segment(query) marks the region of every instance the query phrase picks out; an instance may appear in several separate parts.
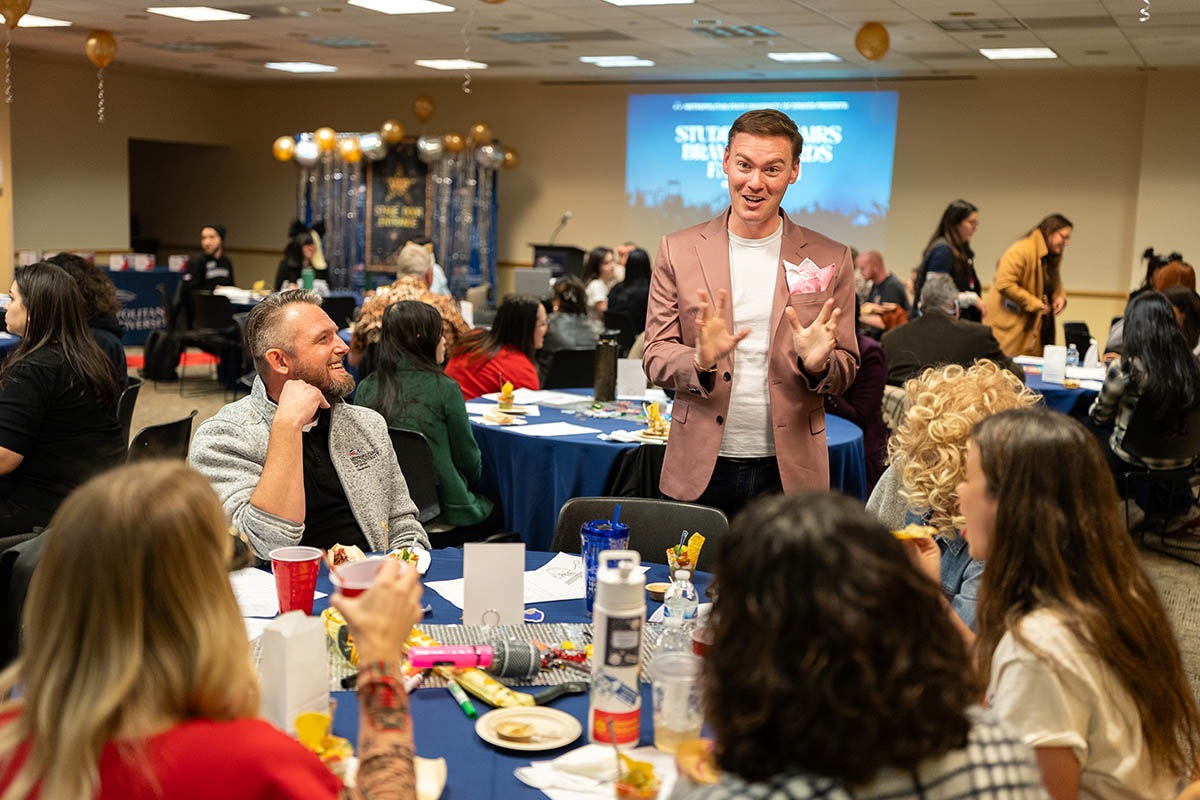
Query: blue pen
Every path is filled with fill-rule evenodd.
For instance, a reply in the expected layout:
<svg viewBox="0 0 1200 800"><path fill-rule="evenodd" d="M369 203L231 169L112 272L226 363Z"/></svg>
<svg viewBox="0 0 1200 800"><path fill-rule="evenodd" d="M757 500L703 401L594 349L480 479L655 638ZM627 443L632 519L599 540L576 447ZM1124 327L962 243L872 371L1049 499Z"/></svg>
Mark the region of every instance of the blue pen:
<svg viewBox="0 0 1200 800"><path fill-rule="evenodd" d="M453 678L448 678L447 687L452 696L470 720L477 718L477 711L464 691L458 683Z"/></svg>

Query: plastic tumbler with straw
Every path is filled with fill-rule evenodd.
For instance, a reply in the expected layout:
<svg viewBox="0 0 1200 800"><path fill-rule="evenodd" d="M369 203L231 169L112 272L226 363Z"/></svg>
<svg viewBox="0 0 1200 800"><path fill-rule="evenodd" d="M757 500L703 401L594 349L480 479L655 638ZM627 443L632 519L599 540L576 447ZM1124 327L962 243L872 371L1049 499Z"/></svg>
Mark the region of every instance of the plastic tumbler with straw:
<svg viewBox="0 0 1200 800"><path fill-rule="evenodd" d="M584 563L586 579L586 592L585 599L587 612L591 612L594 604L599 557L600 553L607 550L624 550L628 548L629 534L628 526L619 522L621 506L617 503L612 520L595 520L584 523L581 527L581 553Z"/></svg>

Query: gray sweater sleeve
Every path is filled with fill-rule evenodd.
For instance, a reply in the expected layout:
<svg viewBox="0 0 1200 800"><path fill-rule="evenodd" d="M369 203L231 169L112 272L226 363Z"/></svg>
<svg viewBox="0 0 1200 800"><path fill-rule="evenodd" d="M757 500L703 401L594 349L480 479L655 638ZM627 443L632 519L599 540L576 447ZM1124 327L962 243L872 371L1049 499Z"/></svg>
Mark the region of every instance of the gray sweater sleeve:
<svg viewBox="0 0 1200 800"><path fill-rule="evenodd" d="M259 509L251 504L250 499L261 476L265 455L265 445L260 442L261 437L257 432L245 430L242 426L213 417L201 424L194 435L189 454L189 464L208 479L216 492L234 528L245 533L257 556L265 560L273 548L299 544L304 531L304 524L292 522Z"/></svg>
<svg viewBox="0 0 1200 800"><path fill-rule="evenodd" d="M893 466L889 465L879 479L866 505L866 510L872 513L891 529L895 530L903 528L908 509L907 502L898 492L902 487L900 472Z"/></svg>

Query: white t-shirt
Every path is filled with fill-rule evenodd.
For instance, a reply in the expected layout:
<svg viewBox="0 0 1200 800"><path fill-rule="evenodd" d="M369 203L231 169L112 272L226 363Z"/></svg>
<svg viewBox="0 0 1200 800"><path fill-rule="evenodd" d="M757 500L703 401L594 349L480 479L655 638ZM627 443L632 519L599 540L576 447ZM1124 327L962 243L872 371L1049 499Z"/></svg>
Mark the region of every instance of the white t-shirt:
<svg viewBox="0 0 1200 800"><path fill-rule="evenodd" d="M596 308L596 304L601 301L607 299L610 287L599 278L594 278L585 286L587 305L590 317L594 320L603 320L603 313Z"/></svg>
<svg viewBox="0 0 1200 800"><path fill-rule="evenodd" d="M752 332L738 344L733 355L735 367L732 371L731 395L719 454L726 457L749 458L773 456L775 451L768 386L768 365L771 316L778 271L783 227L781 222L774 233L762 239L748 239L729 233L730 248L731 300L733 331L749 327Z"/></svg>
<svg viewBox="0 0 1200 800"><path fill-rule="evenodd" d="M1079 797L1128 800L1176 797L1176 776L1157 774L1142 735L1140 715L1130 695L1111 668L1087 651L1057 615L1045 609L1026 615L1021 622L1021 634L1050 660L1052 664L1017 643L1010 631L1002 637L993 656L987 701L1004 725L1032 747L1071 747L1081 766Z"/></svg>

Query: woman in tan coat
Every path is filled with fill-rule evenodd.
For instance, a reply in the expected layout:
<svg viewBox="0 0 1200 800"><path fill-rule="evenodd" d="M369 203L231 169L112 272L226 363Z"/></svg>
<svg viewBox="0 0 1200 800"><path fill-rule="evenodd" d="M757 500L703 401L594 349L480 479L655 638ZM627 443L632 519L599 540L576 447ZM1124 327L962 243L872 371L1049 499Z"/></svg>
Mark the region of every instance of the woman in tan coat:
<svg viewBox="0 0 1200 800"><path fill-rule="evenodd" d="M1066 299L1061 279L1060 266L1062 254L1072 234L1072 223L1060 214L1052 214L1041 221L1029 234L1010 245L999 261L995 278L986 298L987 312L986 319L1005 354L1011 357L1023 354L1041 356L1044 344L1053 343L1053 318L1065 309ZM1048 336L1044 331L1044 323L1049 325Z"/></svg>

